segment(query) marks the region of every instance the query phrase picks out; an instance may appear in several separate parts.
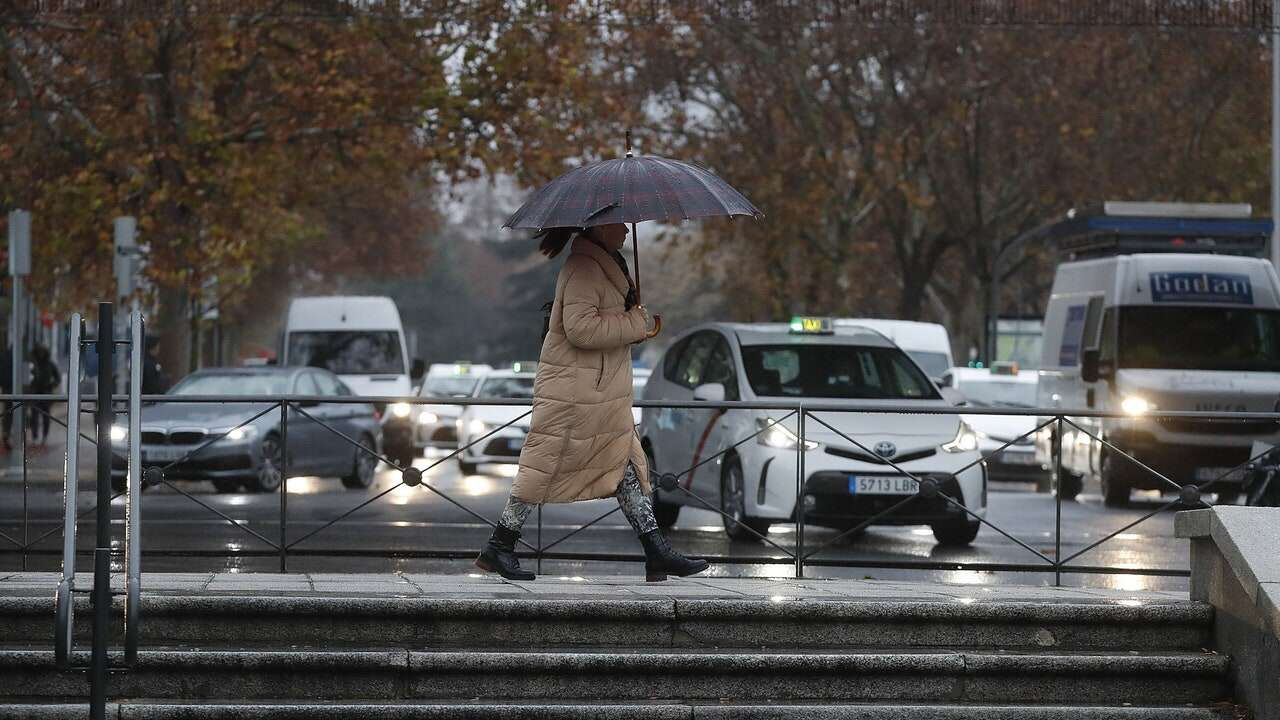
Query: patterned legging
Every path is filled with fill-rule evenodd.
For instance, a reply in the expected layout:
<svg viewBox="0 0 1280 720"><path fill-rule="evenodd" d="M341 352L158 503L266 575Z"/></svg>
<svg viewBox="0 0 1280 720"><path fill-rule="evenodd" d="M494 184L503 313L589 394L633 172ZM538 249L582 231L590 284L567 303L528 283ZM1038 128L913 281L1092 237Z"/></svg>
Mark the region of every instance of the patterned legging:
<svg viewBox="0 0 1280 720"><path fill-rule="evenodd" d="M643 493L635 467L628 462L623 478L618 487L615 496L624 514L637 534L643 534L657 529L651 498ZM500 519L500 524L511 530L519 532L530 514L536 508L536 504L526 502L510 496Z"/></svg>

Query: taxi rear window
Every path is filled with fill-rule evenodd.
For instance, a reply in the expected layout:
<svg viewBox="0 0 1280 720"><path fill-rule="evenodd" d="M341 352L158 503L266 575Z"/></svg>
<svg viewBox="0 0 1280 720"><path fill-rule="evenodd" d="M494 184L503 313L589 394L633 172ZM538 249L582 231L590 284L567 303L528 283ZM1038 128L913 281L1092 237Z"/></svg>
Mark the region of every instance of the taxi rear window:
<svg viewBox="0 0 1280 720"><path fill-rule="evenodd" d="M758 397L796 397L842 399L940 399L936 389L911 360L901 351L895 348L841 345L742 346L742 355L748 381Z"/></svg>

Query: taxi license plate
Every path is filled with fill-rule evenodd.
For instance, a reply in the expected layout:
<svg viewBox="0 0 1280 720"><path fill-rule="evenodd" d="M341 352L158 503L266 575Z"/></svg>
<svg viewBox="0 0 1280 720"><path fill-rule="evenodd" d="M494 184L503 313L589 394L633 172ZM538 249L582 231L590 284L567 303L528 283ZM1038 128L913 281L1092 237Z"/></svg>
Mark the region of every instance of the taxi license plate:
<svg viewBox="0 0 1280 720"><path fill-rule="evenodd" d="M1227 467L1200 467L1195 470L1194 477L1197 482L1211 482L1219 479L1228 480L1243 480L1243 470L1238 468L1235 469Z"/></svg>
<svg viewBox="0 0 1280 720"><path fill-rule="evenodd" d="M850 475L848 479L848 490L851 495L910 495L917 493L917 483L909 477L901 476L862 476Z"/></svg>
<svg viewBox="0 0 1280 720"><path fill-rule="evenodd" d="M173 462L185 456L187 450L183 448L171 447L157 447L153 448L147 448L142 451L143 462Z"/></svg>

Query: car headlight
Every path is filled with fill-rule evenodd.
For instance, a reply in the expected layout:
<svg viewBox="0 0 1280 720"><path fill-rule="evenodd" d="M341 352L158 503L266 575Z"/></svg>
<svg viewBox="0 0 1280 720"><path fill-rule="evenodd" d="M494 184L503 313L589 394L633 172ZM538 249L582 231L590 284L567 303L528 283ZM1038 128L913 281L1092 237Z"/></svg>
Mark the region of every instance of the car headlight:
<svg viewBox="0 0 1280 720"><path fill-rule="evenodd" d="M424 411L419 414L417 422L420 424L433 424L438 423L440 419L437 414L429 411Z"/></svg>
<svg viewBox="0 0 1280 720"><path fill-rule="evenodd" d="M214 429L209 432L216 436L221 436L220 441L231 442L241 442L253 439L257 437L258 431L257 427L250 425L245 425L232 428L224 428Z"/></svg>
<svg viewBox="0 0 1280 720"><path fill-rule="evenodd" d="M487 434L491 428L484 422L478 419L473 419L468 423L467 428L470 435L478 437Z"/></svg>
<svg viewBox="0 0 1280 720"><path fill-rule="evenodd" d="M408 403L398 402L390 405L388 409L392 416L398 418L405 418L409 417L412 411L412 407Z"/></svg>
<svg viewBox="0 0 1280 720"><path fill-rule="evenodd" d="M758 444L777 449L797 449L799 442L797 435L788 429L778 421L767 418L757 418L756 423L759 431L756 437ZM813 441L805 441L805 450L811 450L817 448L819 444Z"/></svg>
<svg viewBox="0 0 1280 720"><path fill-rule="evenodd" d="M128 431L126 427L119 425L113 425L110 430L110 438L112 442L123 442L128 436Z"/></svg>
<svg viewBox="0 0 1280 720"><path fill-rule="evenodd" d="M1132 416L1140 416L1156 409L1156 406L1140 396L1126 396L1121 403L1121 408L1125 414Z"/></svg>
<svg viewBox="0 0 1280 720"><path fill-rule="evenodd" d="M942 451L950 453L969 452L976 451L979 445L978 434L966 423L961 420L955 438L941 446Z"/></svg>

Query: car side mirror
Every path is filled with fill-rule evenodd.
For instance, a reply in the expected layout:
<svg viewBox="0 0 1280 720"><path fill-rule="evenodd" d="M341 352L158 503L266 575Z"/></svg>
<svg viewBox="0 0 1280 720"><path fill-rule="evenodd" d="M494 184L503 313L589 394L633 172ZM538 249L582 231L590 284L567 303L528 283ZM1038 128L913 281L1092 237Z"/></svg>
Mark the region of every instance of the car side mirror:
<svg viewBox="0 0 1280 720"><path fill-rule="evenodd" d="M723 384L719 383L706 383L695 388L693 396L695 401L722 402L725 400L725 388Z"/></svg>
<svg viewBox="0 0 1280 720"><path fill-rule="evenodd" d="M941 387L940 392L943 399L951 405L959 407L968 406L967 398L959 391L950 387Z"/></svg>
<svg viewBox="0 0 1280 720"><path fill-rule="evenodd" d="M1084 350L1081 360L1081 379L1085 382L1094 383L1100 380L1110 380L1114 375L1114 364L1110 361L1101 361L1099 349Z"/></svg>
<svg viewBox="0 0 1280 720"><path fill-rule="evenodd" d="M421 358L415 358L411 364L410 379L415 383L422 379L426 372L426 366L425 361Z"/></svg>
<svg viewBox="0 0 1280 720"><path fill-rule="evenodd" d="M940 388L949 388L953 387L954 377L949 371L936 380L936 381Z"/></svg>

